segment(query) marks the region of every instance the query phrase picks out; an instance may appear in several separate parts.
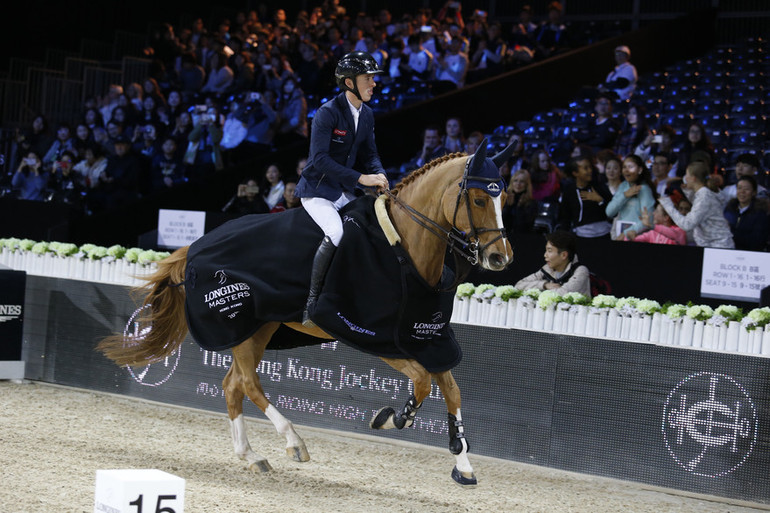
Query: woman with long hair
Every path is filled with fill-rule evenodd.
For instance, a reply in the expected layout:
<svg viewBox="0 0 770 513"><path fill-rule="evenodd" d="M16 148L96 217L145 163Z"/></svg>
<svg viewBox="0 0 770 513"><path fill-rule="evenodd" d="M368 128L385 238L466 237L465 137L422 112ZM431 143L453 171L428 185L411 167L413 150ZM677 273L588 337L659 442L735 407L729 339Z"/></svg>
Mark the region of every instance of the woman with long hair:
<svg viewBox="0 0 770 513"><path fill-rule="evenodd" d="M560 182L562 175L558 167L552 161L550 155L547 150L542 148L535 151L530 161L530 174L533 187L533 198L538 201L558 198L560 190Z"/></svg>
<svg viewBox="0 0 770 513"><path fill-rule="evenodd" d="M654 189L650 181L650 174L643 160L638 156L634 154L626 157L623 162L622 172L624 179L613 196L606 208L606 216L613 221L612 237L616 240L625 240L625 231L632 230L637 233L641 232L644 228L641 218L645 211L651 212L655 204L655 196Z"/></svg>
<svg viewBox="0 0 770 513"><path fill-rule="evenodd" d="M531 232L533 231L534 220L537 214L537 204L532 195L532 184L529 172L524 169L520 169L512 175L510 183L507 189L506 203L503 207L503 221L508 233L513 234Z"/></svg>

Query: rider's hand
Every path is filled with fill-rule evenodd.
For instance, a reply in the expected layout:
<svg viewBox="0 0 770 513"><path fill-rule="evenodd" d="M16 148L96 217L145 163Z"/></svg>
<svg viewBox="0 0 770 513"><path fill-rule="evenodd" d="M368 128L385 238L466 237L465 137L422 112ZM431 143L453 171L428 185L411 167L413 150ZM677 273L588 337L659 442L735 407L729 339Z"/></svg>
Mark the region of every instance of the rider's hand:
<svg viewBox="0 0 770 513"><path fill-rule="evenodd" d="M358 180L359 183L364 186L376 187L378 189L388 190L388 182L387 178L384 174L380 173L378 174L361 174Z"/></svg>

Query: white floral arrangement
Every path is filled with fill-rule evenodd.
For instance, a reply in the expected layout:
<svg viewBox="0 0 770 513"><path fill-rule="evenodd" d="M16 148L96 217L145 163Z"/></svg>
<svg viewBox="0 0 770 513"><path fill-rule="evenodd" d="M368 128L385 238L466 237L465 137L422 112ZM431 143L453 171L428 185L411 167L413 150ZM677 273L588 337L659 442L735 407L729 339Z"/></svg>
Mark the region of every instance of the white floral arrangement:
<svg viewBox="0 0 770 513"><path fill-rule="evenodd" d="M716 326L720 326L728 323L732 321L740 322L744 317L742 309L732 305L719 305L714 311L714 315L709 319L708 323Z"/></svg>
<svg viewBox="0 0 770 513"><path fill-rule="evenodd" d="M458 285L456 291L456 296L462 300L466 300L472 296L475 292L476 287L471 283L466 282Z"/></svg>
<svg viewBox="0 0 770 513"><path fill-rule="evenodd" d="M523 291L522 296L522 297L526 297L536 301L539 297L542 291L536 288L531 288Z"/></svg>
<svg viewBox="0 0 770 513"><path fill-rule="evenodd" d="M587 296L578 292L570 292L562 295L562 302L566 303L570 305L581 305L585 306L590 305L591 301Z"/></svg>
<svg viewBox="0 0 770 513"><path fill-rule="evenodd" d="M613 308L617 305L618 298L612 295L599 294L593 298L591 302L591 306L599 308Z"/></svg>
<svg viewBox="0 0 770 513"><path fill-rule="evenodd" d="M706 305L692 305L687 308L685 313L688 318L698 321L705 321L709 319L713 316L714 310L710 307Z"/></svg>
<svg viewBox="0 0 770 513"><path fill-rule="evenodd" d="M562 301L562 296L556 292L552 290L545 290L540 293L537 300L537 306L543 310L545 310L554 305Z"/></svg>
<svg viewBox="0 0 770 513"><path fill-rule="evenodd" d="M743 325L747 331L751 331L757 328L764 328L770 321L770 307L763 307L761 308L756 308L750 311L742 321Z"/></svg>
<svg viewBox="0 0 770 513"><path fill-rule="evenodd" d="M687 309L686 305L678 304L671 304L666 308L664 313L671 319L680 319L685 316Z"/></svg>
<svg viewBox="0 0 770 513"><path fill-rule="evenodd" d="M640 299L636 304L635 308L639 312L646 315L653 315L661 311L661 305L658 301L646 299Z"/></svg>
<svg viewBox="0 0 770 513"><path fill-rule="evenodd" d="M511 299L516 299L522 296L523 291L520 290L511 285L504 285L496 287L495 292L495 296L503 302L507 302Z"/></svg>

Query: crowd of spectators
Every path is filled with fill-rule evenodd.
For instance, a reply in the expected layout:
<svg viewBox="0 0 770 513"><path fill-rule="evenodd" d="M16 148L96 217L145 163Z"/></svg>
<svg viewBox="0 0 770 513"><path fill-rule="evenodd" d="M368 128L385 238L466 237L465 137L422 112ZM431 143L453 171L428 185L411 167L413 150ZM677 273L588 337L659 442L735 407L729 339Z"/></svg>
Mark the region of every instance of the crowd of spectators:
<svg viewBox="0 0 770 513"><path fill-rule="evenodd" d="M65 202L90 213L131 203L141 197L199 179L230 166L308 137L308 120L322 101L335 93L334 68L338 59L348 52L362 50L371 53L386 72L377 79L396 90L418 89L429 94L439 94L535 60L554 55L576 44L579 38L562 23L562 6L558 1L548 3L539 23L532 8L524 6L515 24L504 27L483 11L464 12L460 2L447 1L437 13L423 8L395 17L386 9L372 13L348 13L336 0L330 0L289 20L284 10L239 12L231 19L207 20L198 17L188 26L177 27L163 22L153 29L144 53L153 62L143 83L113 84L103 96L89 98L83 103L81 116L50 128L44 114L35 117L30 127L17 131L10 176L4 177L4 193L24 199ZM462 151L455 134L441 142L451 151ZM287 172L284 181L294 181L298 178ZM259 185L266 190L264 178Z"/></svg>

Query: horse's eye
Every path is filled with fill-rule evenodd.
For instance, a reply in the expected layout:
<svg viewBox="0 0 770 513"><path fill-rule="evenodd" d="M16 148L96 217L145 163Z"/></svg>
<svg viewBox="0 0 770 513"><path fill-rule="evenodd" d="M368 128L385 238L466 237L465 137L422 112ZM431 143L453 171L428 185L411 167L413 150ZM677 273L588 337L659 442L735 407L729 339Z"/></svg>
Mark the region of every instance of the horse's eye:
<svg viewBox="0 0 770 513"><path fill-rule="evenodd" d="M479 207L483 207L486 205L486 201L483 199L475 199L474 202L475 205Z"/></svg>

